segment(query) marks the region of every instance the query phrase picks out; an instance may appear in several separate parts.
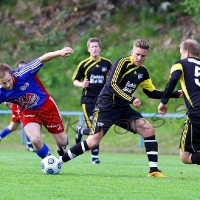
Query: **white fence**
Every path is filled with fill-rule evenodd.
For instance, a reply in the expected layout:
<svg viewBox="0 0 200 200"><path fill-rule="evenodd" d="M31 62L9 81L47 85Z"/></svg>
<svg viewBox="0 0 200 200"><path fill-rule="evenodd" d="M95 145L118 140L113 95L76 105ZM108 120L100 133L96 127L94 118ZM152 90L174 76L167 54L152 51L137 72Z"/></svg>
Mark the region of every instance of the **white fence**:
<svg viewBox="0 0 200 200"><path fill-rule="evenodd" d="M164 116L162 116L157 113L142 113L143 117L147 117L160 118L180 118L178 119L185 117L185 114L181 113L177 114L179 113L169 113ZM70 111L60 111L61 115L66 116L78 116L79 118L79 124L83 124L84 122L84 117L82 112ZM23 127L22 126L21 131L20 140L21 144L24 144L24 139L25 135ZM11 114L11 111L9 110L0 110L0 115L3 114ZM142 148L143 146L143 139L140 135L139 142L139 147Z"/></svg>

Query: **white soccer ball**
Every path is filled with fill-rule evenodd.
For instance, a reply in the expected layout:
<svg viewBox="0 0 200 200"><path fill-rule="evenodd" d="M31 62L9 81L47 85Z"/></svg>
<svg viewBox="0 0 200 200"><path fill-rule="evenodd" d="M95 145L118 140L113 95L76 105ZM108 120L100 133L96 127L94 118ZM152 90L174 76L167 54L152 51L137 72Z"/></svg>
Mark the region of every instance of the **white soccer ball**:
<svg viewBox="0 0 200 200"><path fill-rule="evenodd" d="M42 158L41 164L41 168L43 173L46 174L56 175L61 171L62 165L62 161L60 160L56 157L52 155L50 155L48 156L43 159Z"/></svg>

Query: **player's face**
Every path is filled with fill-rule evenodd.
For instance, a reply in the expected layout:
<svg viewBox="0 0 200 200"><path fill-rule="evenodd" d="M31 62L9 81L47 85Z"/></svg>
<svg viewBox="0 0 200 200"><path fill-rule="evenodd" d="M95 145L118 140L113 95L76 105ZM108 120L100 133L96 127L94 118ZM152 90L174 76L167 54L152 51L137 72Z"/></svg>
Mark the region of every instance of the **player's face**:
<svg viewBox="0 0 200 200"><path fill-rule="evenodd" d="M91 57L95 59L99 59L98 58L100 54L101 49L98 42L91 42L88 48L88 52L89 52Z"/></svg>
<svg viewBox="0 0 200 200"><path fill-rule="evenodd" d="M10 73L6 72L4 77L2 78L0 78L0 85L7 90L12 90L13 88L14 83L14 79L12 75Z"/></svg>
<svg viewBox="0 0 200 200"><path fill-rule="evenodd" d="M188 51L183 49L184 48L180 48L181 59L184 59L188 57Z"/></svg>
<svg viewBox="0 0 200 200"><path fill-rule="evenodd" d="M146 59L148 55L148 50L140 48L141 47L134 47L131 53L131 56L133 60L135 65L138 66L142 65L143 63Z"/></svg>

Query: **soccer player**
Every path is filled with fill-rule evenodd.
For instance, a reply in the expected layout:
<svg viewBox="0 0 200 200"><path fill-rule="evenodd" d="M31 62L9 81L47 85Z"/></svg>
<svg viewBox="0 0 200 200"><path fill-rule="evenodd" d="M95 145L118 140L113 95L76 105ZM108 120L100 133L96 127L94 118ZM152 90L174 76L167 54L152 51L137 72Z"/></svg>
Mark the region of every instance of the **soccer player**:
<svg viewBox="0 0 200 200"><path fill-rule="evenodd" d="M166 114L168 109L167 104L169 100L169 97L172 93L178 81L180 82L186 107L188 111L187 112L185 122L184 124L180 141L180 158L183 163L188 164L195 164L200 165L200 100L199 102L200 96L200 45L196 40L192 39L186 39L180 43L180 51L181 59L175 62L171 69L171 73L168 81L163 95L160 103L158 107L158 112L162 115Z"/></svg>
<svg viewBox="0 0 200 200"><path fill-rule="evenodd" d="M142 114L131 108L130 104L140 108L141 103L140 100L132 96L134 92L138 87L142 88L144 93L151 98L160 99L163 93L163 92L156 90L149 75L147 68L143 66L143 63L147 58L150 46L146 40L142 39L134 40L133 48L130 56L118 59L112 66L107 80L98 98L96 103L91 131L89 137L84 141L73 146L60 158L64 163L82 154L86 151L93 148L98 145L102 138L113 124L123 128L135 134L138 133L143 137L146 151L149 162L150 170L148 176L153 177L165 177L157 167L158 159L158 146L155 135L155 129L147 120L143 118ZM179 96L179 91L172 93L171 97L178 98Z"/></svg>
<svg viewBox="0 0 200 200"><path fill-rule="evenodd" d="M87 42L87 47L89 54L90 52L90 57L87 58L80 62L72 77L73 85L77 87L83 88L82 93L81 100L81 104L84 115L85 120L87 127L82 127L81 125L77 126L76 132L76 136L75 140L77 144L78 143L81 142L82 136L83 135L89 135L91 126L91 124L93 117L93 112L95 105L95 101L104 85L110 69L111 65L111 61L101 56L100 57L101 45L101 41L97 38L90 38ZM99 146L98 144L95 148L91 149L92 159L92 164L100 164L100 161L98 156L99 154Z"/></svg>
<svg viewBox="0 0 200 200"><path fill-rule="evenodd" d="M16 130L21 123L20 124L19 113L18 105L13 103L5 102L4 103L10 110L11 108L12 116L11 121L9 125L4 128L0 133L0 141L5 137L11 133L12 132ZM34 152L33 146L28 136L26 134L26 138L27 144L26 149L31 152ZM17 68L18 68L26 64L26 61L22 60L20 60L17 64Z"/></svg>
<svg viewBox="0 0 200 200"><path fill-rule="evenodd" d="M13 70L10 69L10 66L4 63L0 63L0 103L5 102L10 102L19 105L20 112L19 115L25 131L32 143L36 153L39 157L43 158L50 155L50 151L47 145L42 141L41 132L42 125L51 133L55 140L58 147L58 154L63 155L66 149L66 146L68 142L67 135L65 134L63 122L60 113L56 104L53 99L47 91L37 76L37 74L44 64L45 63L57 57L65 57L69 56L74 53L70 47L66 47L62 49L52 52L47 53L27 64L17 69Z"/></svg>

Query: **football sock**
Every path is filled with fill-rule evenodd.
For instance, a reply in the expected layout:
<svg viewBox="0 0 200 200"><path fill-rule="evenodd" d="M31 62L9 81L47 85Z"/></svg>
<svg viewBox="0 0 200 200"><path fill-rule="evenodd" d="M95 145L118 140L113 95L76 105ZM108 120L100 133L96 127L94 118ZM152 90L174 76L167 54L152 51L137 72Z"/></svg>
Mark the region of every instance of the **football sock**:
<svg viewBox="0 0 200 200"><path fill-rule="evenodd" d="M99 152L99 145L95 147L96 148L91 149L92 159L92 161L99 160L98 156Z"/></svg>
<svg viewBox="0 0 200 200"><path fill-rule="evenodd" d="M158 171L157 165L158 161L158 144L155 138L155 134L154 136L149 136L151 137L144 138L144 143L146 150L147 155L149 162L150 169L150 173L153 172Z"/></svg>
<svg viewBox="0 0 200 200"><path fill-rule="evenodd" d="M86 141L84 141L79 143L78 143L65 152L65 153L62 157L62 161L65 162L66 162L84 153L84 152L89 150L89 148Z"/></svg>
<svg viewBox="0 0 200 200"><path fill-rule="evenodd" d="M5 137L11 132L8 128L9 127L5 127L0 133L0 138L4 138Z"/></svg>
<svg viewBox="0 0 200 200"><path fill-rule="evenodd" d="M198 153L193 153L191 157L192 163L195 164L200 165L200 152L196 152Z"/></svg>
<svg viewBox="0 0 200 200"><path fill-rule="evenodd" d="M51 155L50 151L47 145L44 143L42 149L38 150L35 151L37 155L43 159L44 158L47 156Z"/></svg>
<svg viewBox="0 0 200 200"><path fill-rule="evenodd" d="M28 136L26 134L27 147L33 147L33 146Z"/></svg>

